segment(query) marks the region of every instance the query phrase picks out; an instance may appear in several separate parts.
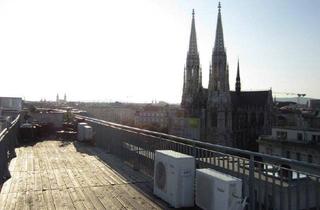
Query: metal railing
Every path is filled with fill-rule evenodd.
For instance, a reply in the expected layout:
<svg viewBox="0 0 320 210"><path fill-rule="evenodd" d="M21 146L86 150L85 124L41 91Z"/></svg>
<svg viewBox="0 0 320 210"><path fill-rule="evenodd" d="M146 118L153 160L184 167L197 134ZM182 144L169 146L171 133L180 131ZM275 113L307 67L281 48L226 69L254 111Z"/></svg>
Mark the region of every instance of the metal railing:
<svg viewBox="0 0 320 210"><path fill-rule="evenodd" d="M11 177L8 166L9 166L9 163L12 158L16 157L15 150L16 145L17 147L18 140L18 136L19 122L20 116L19 114L13 122L12 121L10 126L1 131L0 136L0 186L8 179Z"/></svg>
<svg viewBox="0 0 320 210"><path fill-rule="evenodd" d="M271 210L320 209L320 166L318 165L254 152L207 143L156 132L136 128L87 117L77 115L76 118L82 118L93 127L95 134L96 145L111 153L116 155L136 169L140 170L152 176L154 168L154 150L169 149L186 154L194 156L196 159L197 168L212 168L222 172L242 179L243 187L242 186L243 196L248 198L248 204L246 208L252 210L258 209Z"/></svg>

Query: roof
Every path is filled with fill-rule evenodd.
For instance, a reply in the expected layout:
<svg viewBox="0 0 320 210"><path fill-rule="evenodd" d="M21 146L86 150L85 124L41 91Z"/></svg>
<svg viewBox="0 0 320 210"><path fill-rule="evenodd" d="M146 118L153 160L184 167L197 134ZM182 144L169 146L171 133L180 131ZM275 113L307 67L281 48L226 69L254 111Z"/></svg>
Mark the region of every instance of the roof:
<svg viewBox="0 0 320 210"><path fill-rule="evenodd" d="M234 92L236 91L230 91L232 105L238 107L257 106L264 106L269 103L268 102L270 95L271 94L269 90L265 91L242 91L239 93Z"/></svg>

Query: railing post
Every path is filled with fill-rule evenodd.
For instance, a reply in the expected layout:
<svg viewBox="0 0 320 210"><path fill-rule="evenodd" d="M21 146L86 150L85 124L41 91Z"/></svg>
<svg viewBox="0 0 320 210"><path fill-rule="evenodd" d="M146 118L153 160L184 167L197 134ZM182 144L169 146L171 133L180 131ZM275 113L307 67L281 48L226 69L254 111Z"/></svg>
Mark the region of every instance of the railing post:
<svg viewBox="0 0 320 210"><path fill-rule="evenodd" d="M254 210L255 208L255 204L254 200L255 202L254 195L254 181L255 177L253 176L255 176L254 172L255 174L254 165L254 155L250 155L249 166L249 184L248 182L249 186L249 210Z"/></svg>
<svg viewBox="0 0 320 210"><path fill-rule="evenodd" d="M196 150L195 143L193 142L192 146L193 152L192 150L193 154L193 155L196 159Z"/></svg>

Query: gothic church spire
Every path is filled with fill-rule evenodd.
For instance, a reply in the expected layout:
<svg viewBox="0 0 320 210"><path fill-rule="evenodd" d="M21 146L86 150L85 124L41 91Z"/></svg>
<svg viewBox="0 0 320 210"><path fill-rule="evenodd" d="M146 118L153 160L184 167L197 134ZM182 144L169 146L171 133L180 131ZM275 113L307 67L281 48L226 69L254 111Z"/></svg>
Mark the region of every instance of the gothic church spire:
<svg viewBox="0 0 320 210"><path fill-rule="evenodd" d="M189 46L189 50L188 53L191 54L196 54L197 56L198 52L197 45L196 28L195 28L194 9L192 11L192 17L191 30Z"/></svg>
<svg viewBox="0 0 320 210"><path fill-rule="evenodd" d="M217 22L216 35L214 49L214 53L223 52L225 53L224 40L223 34L223 30L221 16L221 5L219 1L218 8L218 15Z"/></svg>
<svg viewBox="0 0 320 210"><path fill-rule="evenodd" d="M237 71L236 81L236 85L235 89L237 94L239 94L241 90L241 87L240 74L239 60L238 58Z"/></svg>
<svg viewBox="0 0 320 210"><path fill-rule="evenodd" d="M197 40L195 22L195 14L193 9L192 12L191 30L190 34L189 47L187 54L185 70L184 75L184 83L183 85L184 87L181 105L187 110L188 115L193 116L199 115L196 112L199 106L199 93L202 88L202 75L201 71L199 55L197 45Z"/></svg>

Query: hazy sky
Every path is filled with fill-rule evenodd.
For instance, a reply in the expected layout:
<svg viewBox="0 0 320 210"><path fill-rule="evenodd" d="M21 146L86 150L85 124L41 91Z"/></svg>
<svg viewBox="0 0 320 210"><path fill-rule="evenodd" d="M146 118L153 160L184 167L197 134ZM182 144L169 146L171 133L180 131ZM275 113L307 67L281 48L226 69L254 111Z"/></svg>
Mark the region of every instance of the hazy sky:
<svg viewBox="0 0 320 210"><path fill-rule="evenodd" d="M183 71L185 63L190 33L192 8L195 9L196 26L200 59L203 71L203 85L207 86L212 49L214 43L218 1L214 0L85 0L0 0L0 63L1 81L0 96L20 96L30 100L39 100L43 98L54 100L57 93L61 96L66 93L69 100L122 101L150 101L154 99L180 103L182 91ZM275 92L306 93L308 97L320 97L319 83L320 79L320 1L316 0L303 1L297 0L253 0L239 1L223 0L222 5L222 18L230 72L230 87L234 90L237 56L240 60L242 89L253 90L271 89Z"/></svg>

